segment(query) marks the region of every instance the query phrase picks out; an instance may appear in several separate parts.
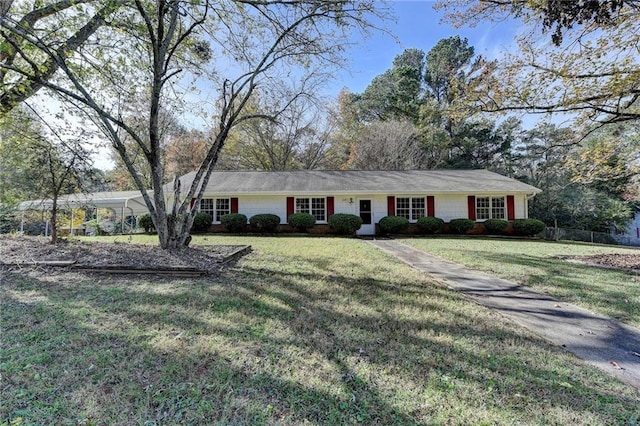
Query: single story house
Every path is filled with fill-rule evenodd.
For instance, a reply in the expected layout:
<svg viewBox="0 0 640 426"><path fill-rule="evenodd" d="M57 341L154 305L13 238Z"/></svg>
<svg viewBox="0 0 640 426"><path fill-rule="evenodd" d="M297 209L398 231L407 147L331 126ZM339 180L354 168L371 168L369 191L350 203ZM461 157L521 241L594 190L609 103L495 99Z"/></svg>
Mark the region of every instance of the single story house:
<svg viewBox="0 0 640 426"><path fill-rule="evenodd" d="M230 213L242 213L249 218L255 214L270 213L278 215L285 226L289 215L298 212L306 212L315 216L319 229L325 228L329 217L335 213L347 213L360 216L363 220L359 235L372 235L376 233L376 224L386 215L404 216L413 224L422 216L437 216L446 222L456 218L468 218L479 223L491 218L510 220L527 218L529 200L541 191L537 188L499 174L484 170L332 171L307 170L297 171L213 171L199 206L199 211L211 213L213 220L213 229L220 229L220 216ZM74 194L61 198L60 205L69 208L79 207L83 204L101 208L106 207L113 209L120 221L129 215L137 215L147 211L140 193L134 191L123 193L97 193L84 195ZM46 200L22 202L20 209L36 208L46 206ZM180 177L182 188L188 188L192 183L195 171ZM172 194L171 183L165 189L168 197Z"/></svg>
<svg viewBox="0 0 640 426"><path fill-rule="evenodd" d="M364 221L358 235L372 235L376 233L376 225L383 216L391 215L404 216L413 224L422 216L437 216L446 222L456 218L468 218L479 223L491 218L510 220L528 217L528 201L542 190L535 187L487 170L336 171L307 170L303 171L218 171L213 173L204 193L198 210L212 214L214 227L220 223L220 216L229 213L241 213L249 217L262 213L271 213L279 216L282 224L286 224L289 215L299 212L306 212L315 216L318 225L326 224L330 216L335 213L347 213L360 216ZM182 187L189 187L196 173L189 173L181 178Z"/></svg>

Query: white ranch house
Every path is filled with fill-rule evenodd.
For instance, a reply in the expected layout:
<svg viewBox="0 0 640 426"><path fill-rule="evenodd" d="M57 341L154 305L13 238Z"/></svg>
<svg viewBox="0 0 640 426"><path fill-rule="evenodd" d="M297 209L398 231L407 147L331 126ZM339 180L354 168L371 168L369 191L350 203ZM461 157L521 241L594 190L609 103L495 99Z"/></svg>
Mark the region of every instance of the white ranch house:
<svg viewBox="0 0 640 426"><path fill-rule="evenodd" d="M376 232L375 226L383 216L392 215L404 216L414 223L420 216L437 216L446 222L456 218L469 218L477 222L492 218L510 220L527 218L528 201L541 191L537 188L510 178L485 170L421 170L399 171L310 171L219 171L213 172L198 210L212 213L214 229L219 225L221 215L240 212L248 217L262 213L271 213L279 216L282 224L286 224L288 216L296 212L308 212L315 216L319 225L325 224L333 213L348 213L360 216L364 223L357 234L372 235ZM117 193L74 194L63 198L61 202L62 207L71 208L87 205L112 208L120 221L130 215L137 215L147 211L141 195L135 192ZM188 188L196 173L190 173L180 178L182 188ZM20 204L23 209L46 204L42 199ZM166 193L173 194L169 184Z"/></svg>

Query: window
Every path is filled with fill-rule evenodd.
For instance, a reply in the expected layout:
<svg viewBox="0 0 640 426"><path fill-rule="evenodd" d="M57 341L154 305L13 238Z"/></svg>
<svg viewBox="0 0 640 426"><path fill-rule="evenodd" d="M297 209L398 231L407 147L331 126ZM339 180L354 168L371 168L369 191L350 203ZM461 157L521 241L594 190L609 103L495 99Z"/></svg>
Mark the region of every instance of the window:
<svg viewBox="0 0 640 426"><path fill-rule="evenodd" d="M505 197L476 197L476 216L477 220L498 219L505 219Z"/></svg>
<svg viewBox="0 0 640 426"><path fill-rule="evenodd" d="M417 221L421 217L425 217L425 197L396 197L396 215L399 216L404 217L410 221Z"/></svg>
<svg viewBox="0 0 640 426"><path fill-rule="evenodd" d="M315 217L316 221L322 222L326 221L326 198L296 198L295 205L295 213L309 213Z"/></svg>
<svg viewBox="0 0 640 426"><path fill-rule="evenodd" d="M231 213L230 205L231 205L229 198L219 198L217 199L202 199L200 205L200 212L209 213L212 217L214 222L219 223L221 216Z"/></svg>
<svg viewBox="0 0 640 426"><path fill-rule="evenodd" d="M216 222L220 222L220 219L223 215L232 213L231 212L230 205L230 199L226 198L222 198L224 199L216 199L216 209L214 217L214 221Z"/></svg>

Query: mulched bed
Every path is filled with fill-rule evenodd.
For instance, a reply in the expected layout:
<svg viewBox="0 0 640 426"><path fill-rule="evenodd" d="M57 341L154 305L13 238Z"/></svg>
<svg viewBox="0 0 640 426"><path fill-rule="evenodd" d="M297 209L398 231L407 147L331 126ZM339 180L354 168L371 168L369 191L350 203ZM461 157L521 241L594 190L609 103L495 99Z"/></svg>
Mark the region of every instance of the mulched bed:
<svg viewBox="0 0 640 426"><path fill-rule="evenodd" d="M602 254L604 255L581 256L567 257L565 259L602 267L621 269L640 273L640 254Z"/></svg>
<svg viewBox="0 0 640 426"><path fill-rule="evenodd" d="M215 273L226 261L238 254L242 254L244 246L220 245L212 245L192 246L169 251L153 245L125 243L114 243L84 242L76 240L63 240L57 245L51 245L48 238L40 237L1 235L0 240L0 264L23 267L34 266L42 266L47 263L62 263L66 262L93 268L114 269L123 270L127 269L146 270L192 269Z"/></svg>

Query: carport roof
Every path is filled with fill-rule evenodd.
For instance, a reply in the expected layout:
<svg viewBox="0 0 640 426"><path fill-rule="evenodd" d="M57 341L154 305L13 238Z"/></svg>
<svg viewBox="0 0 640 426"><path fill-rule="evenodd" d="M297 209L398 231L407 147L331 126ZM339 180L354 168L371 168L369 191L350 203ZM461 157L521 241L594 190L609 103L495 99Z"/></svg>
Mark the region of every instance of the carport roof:
<svg viewBox="0 0 640 426"><path fill-rule="evenodd" d="M148 211L141 194L139 191L117 191L115 192L103 192L84 194L79 193L64 195L58 199L58 206L63 209L89 207L120 209L125 208L132 209L128 212L137 215ZM53 203L51 199L40 199L21 202L18 206L18 210L50 210Z"/></svg>

